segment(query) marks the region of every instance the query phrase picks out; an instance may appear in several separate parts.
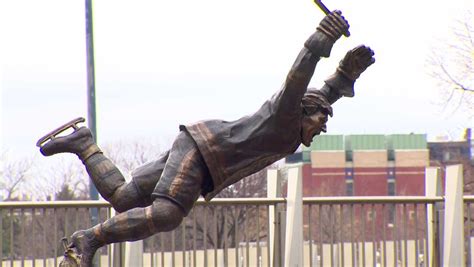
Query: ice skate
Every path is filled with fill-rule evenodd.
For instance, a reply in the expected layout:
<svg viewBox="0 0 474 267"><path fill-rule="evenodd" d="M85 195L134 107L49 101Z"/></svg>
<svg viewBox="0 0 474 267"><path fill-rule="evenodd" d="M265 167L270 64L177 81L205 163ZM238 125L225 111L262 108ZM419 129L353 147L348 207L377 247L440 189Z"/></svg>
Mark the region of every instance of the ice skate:
<svg viewBox="0 0 474 267"><path fill-rule="evenodd" d="M67 248L74 250L77 257L80 262L79 266L84 267L91 267L93 264L93 258L95 253L100 246L98 241L94 239L94 234L89 230L79 230L74 233L71 237L71 242Z"/></svg>
<svg viewBox="0 0 474 267"><path fill-rule="evenodd" d="M78 127L77 124L85 121L85 118L76 118L47 134L43 137L39 139L36 145L40 148L40 152L45 156L50 156L58 153L62 153L66 152L73 153L79 156L79 157L91 147L95 144L91 132L88 128L84 127ZM64 136L56 137L61 133L69 129L71 128L75 131L68 135Z"/></svg>
<svg viewBox="0 0 474 267"><path fill-rule="evenodd" d="M68 247L68 241L66 237L64 237L61 241L65 251L63 257L62 261L60 262L59 267L79 267L80 265L80 258L73 249Z"/></svg>

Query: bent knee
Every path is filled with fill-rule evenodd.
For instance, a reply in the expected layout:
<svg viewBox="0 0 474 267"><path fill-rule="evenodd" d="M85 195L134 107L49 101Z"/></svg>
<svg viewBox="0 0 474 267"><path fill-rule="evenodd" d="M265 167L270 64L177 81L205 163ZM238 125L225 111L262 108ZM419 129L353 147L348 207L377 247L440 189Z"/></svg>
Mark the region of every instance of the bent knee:
<svg viewBox="0 0 474 267"><path fill-rule="evenodd" d="M140 195L134 184L128 183L129 184L124 184L116 189L113 195L108 200L116 211L120 213L137 207L145 207L151 205L151 202Z"/></svg>
<svg viewBox="0 0 474 267"><path fill-rule="evenodd" d="M163 232L170 231L176 228L180 225L183 220L184 214L182 210L178 205L167 199L162 198L158 198L153 201L152 207L152 219L154 224Z"/></svg>

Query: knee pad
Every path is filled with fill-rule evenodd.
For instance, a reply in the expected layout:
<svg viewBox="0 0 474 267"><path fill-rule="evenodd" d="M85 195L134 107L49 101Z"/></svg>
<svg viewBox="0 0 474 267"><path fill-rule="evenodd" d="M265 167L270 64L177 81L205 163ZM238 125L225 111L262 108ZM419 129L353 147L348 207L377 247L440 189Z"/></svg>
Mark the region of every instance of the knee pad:
<svg viewBox="0 0 474 267"><path fill-rule="evenodd" d="M153 224L157 231L162 232L170 231L176 228L180 225L183 220L184 214L181 208L176 204L171 201L164 198L158 198L154 200L154 201L151 207L151 219Z"/></svg>
<svg viewBox="0 0 474 267"><path fill-rule="evenodd" d="M101 154L95 154L87 160L86 165L86 169L90 177L93 181L99 192L105 200L109 200L117 189L126 183L125 179L122 174L116 166L107 158Z"/></svg>
<svg viewBox="0 0 474 267"><path fill-rule="evenodd" d="M133 182L129 182L131 183L124 184L117 188L109 200L112 205L117 212L123 212L133 208L140 207L146 207L152 204L151 198L142 196L138 190L137 190L136 186Z"/></svg>

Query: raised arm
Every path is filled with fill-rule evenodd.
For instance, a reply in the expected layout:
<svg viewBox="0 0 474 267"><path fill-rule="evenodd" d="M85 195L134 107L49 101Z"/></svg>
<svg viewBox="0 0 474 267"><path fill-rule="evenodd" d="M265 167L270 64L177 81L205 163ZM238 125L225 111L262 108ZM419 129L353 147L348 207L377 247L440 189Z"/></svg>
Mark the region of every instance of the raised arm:
<svg viewBox="0 0 474 267"><path fill-rule="evenodd" d="M288 74L280 96L283 105L283 109L294 109L294 107L300 105L301 100L314 73L316 65L321 57L329 57L332 48L334 44L341 36L345 32L349 30L349 24L342 15L340 11L333 11L323 18L316 30L305 43L303 48L300 52Z"/></svg>
<svg viewBox="0 0 474 267"><path fill-rule="evenodd" d="M325 85L321 88L321 92L325 95L329 103L332 104L343 96L348 97L354 97L354 87L355 81L359 78L360 74L366 70L371 65L375 62L374 53L368 46L360 45L347 52L344 58L340 62L338 67L335 73L325 80Z"/></svg>

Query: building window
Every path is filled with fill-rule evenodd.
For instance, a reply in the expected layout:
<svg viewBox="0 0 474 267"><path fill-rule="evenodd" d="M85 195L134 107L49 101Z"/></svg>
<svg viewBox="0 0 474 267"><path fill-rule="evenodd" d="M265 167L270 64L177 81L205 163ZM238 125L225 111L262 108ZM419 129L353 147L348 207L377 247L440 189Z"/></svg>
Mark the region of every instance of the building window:
<svg viewBox="0 0 474 267"><path fill-rule="evenodd" d="M395 180L393 179L389 179L388 182L388 196L395 196L396 192Z"/></svg>
<svg viewBox="0 0 474 267"><path fill-rule="evenodd" d="M354 192L353 194L354 189L353 187L354 185L353 180L346 180L346 195L349 196L353 196Z"/></svg>
<svg viewBox="0 0 474 267"><path fill-rule="evenodd" d="M390 161L395 161L395 151L392 149L388 149L387 152L387 160Z"/></svg>
<svg viewBox="0 0 474 267"><path fill-rule="evenodd" d="M353 162L353 151L351 150L346 150L345 153L346 162Z"/></svg>

